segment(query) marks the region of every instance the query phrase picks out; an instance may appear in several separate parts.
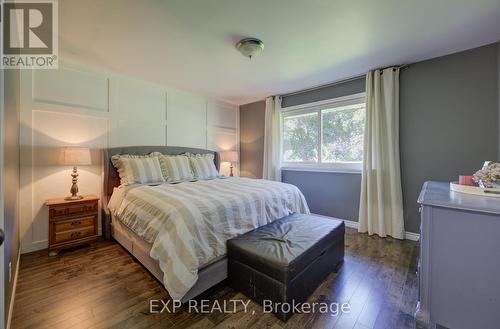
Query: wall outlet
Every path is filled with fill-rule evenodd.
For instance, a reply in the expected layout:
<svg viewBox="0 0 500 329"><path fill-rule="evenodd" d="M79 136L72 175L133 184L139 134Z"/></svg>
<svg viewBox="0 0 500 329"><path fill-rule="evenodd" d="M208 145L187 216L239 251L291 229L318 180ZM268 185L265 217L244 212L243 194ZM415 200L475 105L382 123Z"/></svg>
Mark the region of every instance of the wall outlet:
<svg viewBox="0 0 500 329"><path fill-rule="evenodd" d="M12 278L12 262L10 262L9 261L8 268L9 274L8 272L9 278L9 283L11 282Z"/></svg>

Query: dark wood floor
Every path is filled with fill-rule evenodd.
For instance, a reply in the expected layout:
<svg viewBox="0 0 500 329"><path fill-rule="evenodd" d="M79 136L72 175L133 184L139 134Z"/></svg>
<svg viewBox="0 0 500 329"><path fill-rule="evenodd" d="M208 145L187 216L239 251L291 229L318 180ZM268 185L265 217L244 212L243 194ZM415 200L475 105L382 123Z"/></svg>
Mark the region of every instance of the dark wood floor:
<svg viewBox="0 0 500 329"><path fill-rule="evenodd" d="M350 303L351 311L335 317L331 314L296 314L285 324L270 314L262 314L262 307L252 301L246 314L240 306L239 312L232 314L214 313L210 314L190 313L185 308L173 313L149 314L149 299L167 299L168 295L160 283L156 280L121 247L113 241L101 241L92 246L63 253L55 257L48 257L46 251L22 255L13 316L12 328L213 328L353 328L357 329L378 328L415 328L413 314L417 296L416 270L418 253L417 242L362 236L349 228L346 234L346 255L344 264L338 273L332 273L311 296L308 302ZM204 298L220 301L247 298L222 284L209 292Z"/></svg>

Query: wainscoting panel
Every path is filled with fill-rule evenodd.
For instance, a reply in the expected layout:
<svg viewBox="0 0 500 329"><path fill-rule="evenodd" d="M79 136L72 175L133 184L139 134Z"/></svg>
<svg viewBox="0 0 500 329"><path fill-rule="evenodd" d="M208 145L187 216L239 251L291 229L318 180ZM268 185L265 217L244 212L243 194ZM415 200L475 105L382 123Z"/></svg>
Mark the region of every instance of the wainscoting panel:
<svg viewBox="0 0 500 329"><path fill-rule="evenodd" d="M33 177L33 202L32 243L39 247L45 248L47 244L48 222L48 210L45 204L47 199L69 195L69 190L71 186L71 175L72 167L60 165L59 154L61 147L71 145L83 145L91 149L92 166L79 166L79 189L81 194L100 194L101 186L101 159L99 150L107 146L108 119L96 117L40 111L33 111L33 169L32 173Z"/></svg>
<svg viewBox="0 0 500 329"><path fill-rule="evenodd" d="M156 145L165 145L166 133L166 125L160 121L155 122L135 121L127 119L114 119L110 133L110 147L127 146Z"/></svg>
<svg viewBox="0 0 500 329"><path fill-rule="evenodd" d="M207 148L210 149L220 151L233 150L237 150L238 146L238 137L236 129L221 128L212 126L207 128L208 133L207 144Z"/></svg>
<svg viewBox="0 0 500 329"><path fill-rule="evenodd" d="M236 130L238 126L238 110L235 111L235 107L228 104L223 103L214 101L209 101L207 105L207 126L215 126L223 128L230 128Z"/></svg>
<svg viewBox="0 0 500 329"><path fill-rule="evenodd" d="M112 118L112 123L109 138L110 146L127 146L150 145L165 145L166 139L166 94L164 89L155 85L131 79L120 77L112 77L110 80L110 111Z"/></svg>
<svg viewBox="0 0 500 329"><path fill-rule="evenodd" d="M165 90L155 85L131 79L121 78L110 78L110 102L111 112L123 118L126 117L131 120L136 120L156 122L166 121L166 116L165 105L166 97Z"/></svg>
<svg viewBox="0 0 500 329"><path fill-rule="evenodd" d="M176 90L169 90L167 93L167 145L200 148L206 148L207 144L207 102L206 98L187 92Z"/></svg>
<svg viewBox="0 0 500 329"><path fill-rule="evenodd" d="M32 75L33 81L33 100L36 102L41 102L50 104L72 106L80 108L101 111L108 111L108 78L102 75L79 71L68 68L61 67L57 70L34 70Z"/></svg>
<svg viewBox="0 0 500 329"><path fill-rule="evenodd" d="M207 148L218 151L239 151L239 108L228 104L216 101L209 101L207 104ZM229 163L222 162L220 172L225 175L230 175ZM239 176L239 162L233 163L235 175Z"/></svg>
<svg viewBox="0 0 500 329"><path fill-rule="evenodd" d="M234 129L223 128L215 127L208 127L207 130L208 131L207 138L207 148L212 150L223 151L232 150L239 151L239 144L238 142L239 138L236 130ZM230 170L229 167L229 163L222 162L220 172L225 175L229 175ZM233 163L234 169L234 175L239 176L239 162Z"/></svg>

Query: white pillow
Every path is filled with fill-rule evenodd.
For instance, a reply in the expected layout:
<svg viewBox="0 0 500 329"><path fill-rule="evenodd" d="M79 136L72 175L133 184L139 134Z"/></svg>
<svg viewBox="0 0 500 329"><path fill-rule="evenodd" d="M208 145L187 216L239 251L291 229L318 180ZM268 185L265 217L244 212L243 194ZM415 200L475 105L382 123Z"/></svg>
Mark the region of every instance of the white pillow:
<svg viewBox="0 0 500 329"><path fill-rule="evenodd" d="M158 152L155 152L150 155L158 156L163 174L163 176L167 182L177 182L193 180L194 176L190 166L189 159L187 156L183 155L165 155Z"/></svg>
<svg viewBox="0 0 500 329"><path fill-rule="evenodd" d="M116 155L112 157L112 164L117 168L120 178L121 185L129 185L137 183L142 184L163 183L165 180L162 175L162 171L158 157L146 155L147 156L125 155Z"/></svg>
<svg viewBox="0 0 500 329"><path fill-rule="evenodd" d="M214 163L214 154L197 154L195 155L191 155L189 158L193 171L195 178L203 180L217 178L219 175Z"/></svg>

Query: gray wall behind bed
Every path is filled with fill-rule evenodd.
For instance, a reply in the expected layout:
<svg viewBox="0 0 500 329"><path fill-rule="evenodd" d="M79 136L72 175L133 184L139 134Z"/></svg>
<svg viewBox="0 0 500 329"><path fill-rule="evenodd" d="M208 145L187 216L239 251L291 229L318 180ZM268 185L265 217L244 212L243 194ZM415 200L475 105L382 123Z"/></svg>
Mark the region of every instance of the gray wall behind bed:
<svg viewBox="0 0 500 329"><path fill-rule="evenodd" d="M427 180L455 180L461 174L470 174L479 168L484 160L500 159L499 126L500 115L499 96L499 44L496 43L458 53L411 64L409 68L401 71L400 82L400 136L401 164L404 204L405 227L407 231L418 232L420 221L416 201L423 183ZM293 171L288 170L282 172L282 181L298 186L304 194L310 206L312 212L357 221L358 216L361 175L340 173ZM283 106L292 106L364 91L364 78L351 82L287 97L282 100ZM265 106L264 102L256 102L251 106L263 112ZM258 165L245 163L256 160L242 157L241 167ZM240 106L240 113L248 110L249 105ZM242 120L240 130L247 129L247 123ZM261 124L253 122L250 128L265 124L262 119ZM252 151L262 153L263 143L259 149Z"/></svg>
<svg viewBox="0 0 500 329"><path fill-rule="evenodd" d="M262 178L263 164L264 127L265 111L265 101L261 101L245 105L240 107L240 175L243 176L253 178Z"/></svg>

